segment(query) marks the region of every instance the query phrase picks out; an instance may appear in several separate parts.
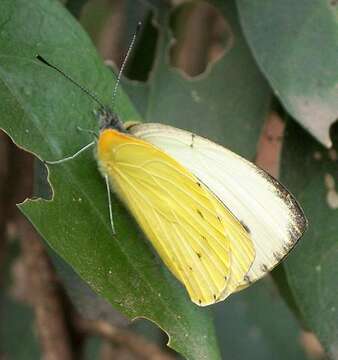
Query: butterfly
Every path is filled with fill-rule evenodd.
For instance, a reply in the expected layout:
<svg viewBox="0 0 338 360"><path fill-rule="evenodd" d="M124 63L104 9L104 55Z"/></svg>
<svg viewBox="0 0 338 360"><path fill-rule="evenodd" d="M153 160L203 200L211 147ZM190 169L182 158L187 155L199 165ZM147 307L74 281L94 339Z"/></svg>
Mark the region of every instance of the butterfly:
<svg viewBox="0 0 338 360"><path fill-rule="evenodd" d="M295 199L279 182L247 160L225 148L193 133L166 125L152 123L131 125L122 132L110 124L118 122L116 115L105 112L101 116L106 119L111 115L111 120L101 130L97 144L96 155L100 171L134 217L167 267L186 288L191 299L196 304L204 306L224 300L229 295L246 287L262 277L279 263L290 251L305 231L307 224L303 211Z"/></svg>
<svg viewBox="0 0 338 360"><path fill-rule="evenodd" d="M113 110L103 105L96 96L42 57L37 55L38 60L56 70L81 89L100 105L96 113L100 126L100 132L97 139L85 146L73 155L57 161L46 161L47 164L56 164L73 159L88 148L94 146L98 167L106 182L109 208L109 216L113 234L115 230L113 218L111 192L115 192L131 213L168 269L185 287L191 300L198 305L206 306L223 300L231 294L248 286L262 277L279 263L291 250L306 230L307 221L300 206L292 195L275 179L245 159L216 143L190 132L166 125L154 123L124 125ZM114 90L114 100L121 75L121 69ZM125 60L125 62L135 39L135 34Z"/></svg>

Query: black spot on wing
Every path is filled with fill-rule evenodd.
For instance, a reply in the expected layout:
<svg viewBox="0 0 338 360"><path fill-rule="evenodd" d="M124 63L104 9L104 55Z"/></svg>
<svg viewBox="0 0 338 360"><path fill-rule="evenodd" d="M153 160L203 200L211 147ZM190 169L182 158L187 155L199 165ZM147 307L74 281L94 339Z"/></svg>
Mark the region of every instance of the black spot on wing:
<svg viewBox="0 0 338 360"><path fill-rule="evenodd" d="M261 271L263 272L267 272L268 271L268 267L264 264L262 264L261 267Z"/></svg>
<svg viewBox="0 0 338 360"><path fill-rule="evenodd" d="M191 134L191 142L190 147L193 148L194 144L194 142L195 134Z"/></svg>
<svg viewBox="0 0 338 360"><path fill-rule="evenodd" d="M251 284L252 283L251 278L247 275L244 276L244 281L249 284Z"/></svg>
<svg viewBox="0 0 338 360"><path fill-rule="evenodd" d="M248 234L251 234L251 232L248 226L242 221L240 221L241 224L245 230Z"/></svg>
<svg viewBox="0 0 338 360"><path fill-rule="evenodd" d="M278 252L274 252L273 255L276 261L278 262L284 257Z"/></svg>
<svg viewBox="0 0 338 360"><path fill-rule="evenodd" d="M287 253L289 251L290 247L289 245L285 244L284 243L283 248L284 252Z"/></svg>
<svg viewBox="0 0 338 360"><path fill-rule="evenodd" d="M197 212L202 219L204 219L204 217L202 213L199 209L196 209Z"/></svg>
<svg viewBox="0 0 338 360"><path fill-rule="evenodd" d="M196 255L197 255L200 260L202 256L199 252L198 252L196 250Z"/></svg>

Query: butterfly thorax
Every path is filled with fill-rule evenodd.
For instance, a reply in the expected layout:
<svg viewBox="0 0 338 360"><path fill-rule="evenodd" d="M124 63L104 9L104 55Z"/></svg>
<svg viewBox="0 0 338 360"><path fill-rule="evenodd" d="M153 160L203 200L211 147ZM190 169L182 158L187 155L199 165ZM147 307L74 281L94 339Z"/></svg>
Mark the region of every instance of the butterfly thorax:
<svg viewBox="0 0 338 360"><path fill-rule="evenodd" d="M119 131L120 132L126 132L126 130L122 122L119 118L117 114L112 111L109 107L102 107L97 110L95 110L95 114L99 122L100 126L100 131L111 128L111 129L115 129Z"/></svg>

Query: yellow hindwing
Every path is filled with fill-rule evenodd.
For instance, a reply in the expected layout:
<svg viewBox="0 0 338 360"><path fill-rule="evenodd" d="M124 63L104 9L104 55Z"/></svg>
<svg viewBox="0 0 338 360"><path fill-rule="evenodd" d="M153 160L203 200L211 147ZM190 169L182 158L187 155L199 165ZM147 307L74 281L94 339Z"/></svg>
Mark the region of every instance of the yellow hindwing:
<svg viewBox="0 0 338 360"><path fill-rule="evenodd" d="M248 271L254 259L255 253L251 239L241 224L223 204L214 196L210 190L185 168L167 154L150 143L112 129L106 129L101 132L97 148L97 157L101 173L107 174L114 190L124 202L168 268L185 286L192 301L203 306L220 301L236 289Z"/></svg>

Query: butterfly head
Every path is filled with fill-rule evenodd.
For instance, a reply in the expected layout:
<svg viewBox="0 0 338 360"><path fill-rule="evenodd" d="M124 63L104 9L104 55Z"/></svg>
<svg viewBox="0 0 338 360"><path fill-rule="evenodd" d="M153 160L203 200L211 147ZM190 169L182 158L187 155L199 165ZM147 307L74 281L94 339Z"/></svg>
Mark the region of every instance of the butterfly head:
<svg viewBox="0 0 338 360"><path fill-rule="evenodd" d="M114 112L108 107L103 106L98 109L99 110L94 110L94 113L98 120L99 121L100 131L104 130L109 128L118 130L120 132L126 132L126 130L122 122L119 118L117 114Z"/></svg>

